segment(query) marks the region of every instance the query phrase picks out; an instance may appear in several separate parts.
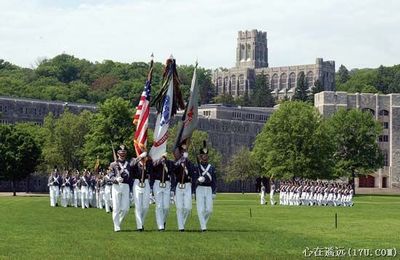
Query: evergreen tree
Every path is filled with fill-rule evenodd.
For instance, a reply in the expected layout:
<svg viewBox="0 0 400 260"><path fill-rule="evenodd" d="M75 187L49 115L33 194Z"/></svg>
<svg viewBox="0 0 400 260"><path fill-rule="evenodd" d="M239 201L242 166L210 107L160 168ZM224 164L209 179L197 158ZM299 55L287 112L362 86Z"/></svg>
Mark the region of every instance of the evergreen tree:
<svg viewBox="0 0 400 260"><path fill-rule="evenodd" d="M339 68L338 72L337 73L337 77L336 75L337 80L336 80L339 84L343 84L347 82L350 78L349 72L347 68L342 64Z"/></svg>
<svg viewBox="0 0 400 260"><path fill-rule="evenodd" d="M293 94L292 100L296 100L305 102L309 100L308 93L308 87L304 72L300 72L298 77L297 84L294 95Z"/></svg>

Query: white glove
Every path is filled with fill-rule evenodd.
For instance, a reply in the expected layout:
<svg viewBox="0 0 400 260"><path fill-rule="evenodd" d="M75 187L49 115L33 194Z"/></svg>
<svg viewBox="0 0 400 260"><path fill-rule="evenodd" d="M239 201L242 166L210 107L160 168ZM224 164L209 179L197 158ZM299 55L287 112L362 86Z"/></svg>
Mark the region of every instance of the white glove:
<svg viewBox="0 0 400 260"><path fill-rule="evenodd" d="M199 182L202 183L205 181L205 177L204 176L200 176L198 179Z"/></svg>
<svg viewBox="0 0 400 260"><path fill-rule="evenodd" d="M147 152L144 152L138 156L142 159L146 157L147 156Z"/></svg>
<svg viewBox="0 0 400 260"><path fill-rule="evenodd" d="M215 200L216 196L215 192L213 195L212 193L212 199Z"/></svg>
<svg viewBox="0 0 400 260"><path fill-rule="evenodd" d="M170 193L170 197L173 198L175 195L174 191L171 191Z"/></svg>
<svg viewBox="0 0 400 260"><path fill-rule="evenodd" d="M183 155L184 158L188 158L188 152L184 152Z"/></svg>
<svg viewBox="0 0 400 260"><path fill-rule="evenodd" d="M118 177L117 180L120 184L121 183L123 182L123 178L122 177Z"/></svg>

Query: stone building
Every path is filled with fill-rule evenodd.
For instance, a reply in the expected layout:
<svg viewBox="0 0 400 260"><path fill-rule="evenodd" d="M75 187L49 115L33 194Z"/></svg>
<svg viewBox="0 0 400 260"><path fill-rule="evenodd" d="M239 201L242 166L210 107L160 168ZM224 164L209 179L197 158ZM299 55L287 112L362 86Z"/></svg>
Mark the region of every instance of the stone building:
<svg viewBox="0 0 400 260"><path fill-rule="evenodd" d="M57 117L61 114L67 109L71 112L76 114L84 110L95 112L97 108L94 104L83 104L54 101L41 100L24 98L4 97L4 96L0 98L0 124L14 124L20 122L31 122L42 125L45 117L51 112L55 116Z"/></svg>
<svg viewBox="0 0 400 260"><path fill-rule="evenodd" d="M246 93L250 93L254 87L256 75L262 74L266 75L269 86L274 96L279 99L286 97L291 98L297 85L297 80L299 73L303 72L310 90L314 86L314 82L319 79L325 90L335 90L335 61L325 61L321 58L317 58L315 64L286 66L280 67L269 67L268 58L268 54L267 33L256 30L251 31L238 31L236 54L236 66L232 68L224 70L218 69L213 72L212 79L218 94L229 94L235 97L242 96Z"/></svg>
<svg viewBox="0 0 400 260"><path fill-rule="evenodd" d="M329 116L336 112L339 108L349 109L353 108L360 109L364 111L368 111L382 124L383 128L382 134L379 137L379 146L383 153L384 159L384 167L373 174L360 178L356 181L356 185L361 188L365 187L374 188L385 188L400 189L400 94L376 94L358 93L352 94L344 92L339 92L325 91L314 95L315 105L323 116Z"/></svg>

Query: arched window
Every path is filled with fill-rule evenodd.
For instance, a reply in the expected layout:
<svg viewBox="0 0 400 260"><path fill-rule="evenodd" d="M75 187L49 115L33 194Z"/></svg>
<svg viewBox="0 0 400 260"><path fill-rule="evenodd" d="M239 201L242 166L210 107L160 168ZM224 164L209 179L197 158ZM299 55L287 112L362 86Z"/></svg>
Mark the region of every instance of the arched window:
<svg viewBox="0 0 400 260"><path fill-rule="evenodd" d="M246 49L246 59L250 59L251 49L251 45L249 44L247 44Z"/></svg>
<svg viewBox="0 0 400 260"><path fill-rule="evenodd" d="M375 116L375 111L373 109L369 108L363 108L362 110L363 112L367 112L371 113L372 116Z"/></svg>
<svg viewBox="0 0 400 260"><path fill-rule="evenodd" d="M246 45L242 44L240 46L240 60L245 60L245 46Z"/></svg>
<svg viewBox="0 0 400 260"><path fill-rule="evenodd" d="M288 89L290 89L295 88L296 82L296 76L294 72L292 72L292 74L291 72L289 76Z"/></svg>
<svg viewBox="0 0 400 260"><path fill-rule="evenodd" d="M287 75L288 74L284 73L282 75L281 73L280 80L280 89L282 89L286 87L287 85Z"/></svg>
<svg viewBox="0 0 400 260"><path fill-rule="evenodd" d="M229 83L229 79L230 78L226 77L224 79L224 86L227 87Z"/></svg>
<svg viewBox="0 0 400 260"><path fill-rule="evenodd" d="M387 110L380 110L379 113L380 116L388 116L389 115L389 111Z"/></svg>
<svg viewBox="0 0 400 260"><path fill-rule="evenodd" d="M306 76L306 79L307 85L310 89L313 86L314 82L314 73L311 71L309 71Z"/></svg>
<svg viewBox="0 0 400 260"><path fill-rule="evenodd" d="M217 87L223 86L222 85L222 79L223 78L219 77L217 79Z"/></svg>
<svg viewBox="0 0 400 260"><path fill-rule="evenodd" d="M231 92L235 92L236 90L237 83L236 81L236 77L237 76L233 75L231 77L231 87L229 91L230 94L234 94Z"/></svg>
<svg viewBox="0 0 400 260"><path fill-rule="evenodd" d="M278 88L278 76L279 75L275 74L272 76L271 85L271 89L274 90Z"/></svg>

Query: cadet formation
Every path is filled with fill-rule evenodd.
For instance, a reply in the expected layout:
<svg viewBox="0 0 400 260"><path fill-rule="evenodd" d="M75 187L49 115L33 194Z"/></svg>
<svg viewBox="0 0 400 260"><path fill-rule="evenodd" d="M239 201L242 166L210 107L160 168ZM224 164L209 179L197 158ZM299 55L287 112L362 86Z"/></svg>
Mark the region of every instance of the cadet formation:
<svg viewBox="0 0 400 260"><path fill-rule="evenodd" d="M50 197L50 206L93 208L104 209L107 213L111 213L115 232L121 231L121 224L128 215L130 208L134 206L134 213L136 221L136 230L144 231L146 218L151 203L155 203L155 214L158 231L165 231L170 205L175 205L179 232L185 232L185 224L192 209L192 198L196 200L197 210L201 231L207 231L207 224L213 209L213 201L216 195L216 176L215 169L208 161L208 150L204 147L200 149L199 160L195 165L189 159L186 145L179 146L178 158L174 161L168 159L165 153L160 160L154 161L144 152L136 158L128 159L126 148L122 144L113 163L111 163L106 171L100 170L97 174L87 170L73 172L69 171L62 173L55 167L49 178L48 182Z"/></svg>
<svg viewBox="0 0 400 260"><path fill-rule="evenodd" d="M283 181L280 183L279 196L279 201L280 205L297 206L303 205L306 206L353 206L353 189L351 185L347 184L333 182L329 182L306 180L301 181ZM274 198L275 184L273 180L271 180L270 197L270 201L271 205L276 205L276 202ZM261 196L260 204L266 204L265 193L265 188L263 184L261 184L260 198Z"/></svg>

